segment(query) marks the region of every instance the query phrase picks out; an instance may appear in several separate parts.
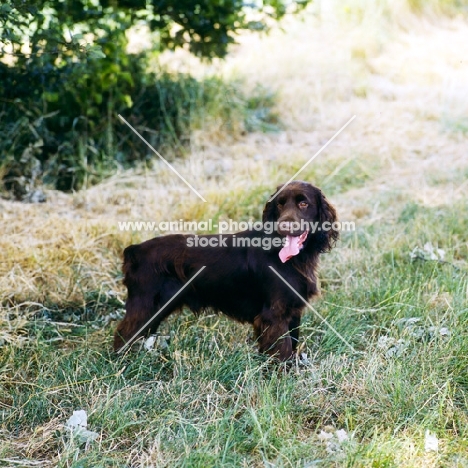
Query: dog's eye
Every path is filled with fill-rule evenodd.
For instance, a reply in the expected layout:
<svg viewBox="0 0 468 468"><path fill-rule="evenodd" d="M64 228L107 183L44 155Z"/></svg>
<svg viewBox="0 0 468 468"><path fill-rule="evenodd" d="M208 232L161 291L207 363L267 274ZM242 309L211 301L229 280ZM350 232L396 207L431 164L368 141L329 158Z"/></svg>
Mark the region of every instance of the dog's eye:
<svg viewBox="0 0 468 468"><path fill-rule="evenodd" d="M298 202L300 203L298 204L299 208L304 209L308 207L308 203L304 201L300 201L302 202Z"/></svg>

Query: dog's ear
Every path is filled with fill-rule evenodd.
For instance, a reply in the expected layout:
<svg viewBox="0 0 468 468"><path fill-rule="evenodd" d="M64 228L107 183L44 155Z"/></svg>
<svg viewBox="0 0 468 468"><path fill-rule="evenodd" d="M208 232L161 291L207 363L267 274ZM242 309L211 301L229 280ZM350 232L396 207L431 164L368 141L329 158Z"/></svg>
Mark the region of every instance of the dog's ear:
<svg viewBox="0 0 468 468"><path fill-rule="evenodd" d="M321 252L326 252L331 250L335 245L339 237L339 231L334 223L337 221L337 216L336 211L332 204L327 199L320 189L317 189L316 195L316 199L319 221L321 229L319 232L319 243Z"/></svg>
<svg viewBox="0 0 468 468"><path fill-rule="evenodd" d="M262 217L262 221L263 223L270 222L276 222L278 218L277 200L275 196L272 200L267 202L264 208ZM284 185L279 185L276 190L275 193L270 196L270 200L283 186Z"/></svg>

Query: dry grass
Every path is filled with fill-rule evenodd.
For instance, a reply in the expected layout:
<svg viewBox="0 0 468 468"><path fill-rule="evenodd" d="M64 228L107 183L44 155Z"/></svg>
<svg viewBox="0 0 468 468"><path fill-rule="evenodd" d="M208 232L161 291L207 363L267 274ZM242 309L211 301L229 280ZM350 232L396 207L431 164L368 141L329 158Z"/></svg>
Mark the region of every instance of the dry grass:
<svg viewBox="0 0 468 468"><path fill-rule="evenodd" d="M246 77L246 87L260 83L278 92L277 108L285 129L276 134L251 134L228 142L200 132L193 136L191 156L173 164L209 202L203 204L170 170L155 161L153 169L128 171L84 192L68 195L49 191L49 202L41 206L0 201L1 249L0 278L0 346L11 345L11 353L38 340L31 325L46 308L52 315L53 332L41 331L47 347L54 339L63 343L62 364L69 372L61 389L42 387L57 411L40 409L51 416L35 423L26 398L17 409L8 395L13 385L25 385L37 375L31 368L46 368L35 345L34 363L7 370L8 385L0 396L1 415L9 415L0 456L10 460L13 455L62 466L73 466L77 448L55 433L74 407L86 406L103 427L97 452L106 455L102 466L219 466L228 458L232 466L305 466L306 461L321 458L327 466L465 466L466 406L461 397L466 379L443 378L444 369L461 369L462 339L416 344L408 363L390 362L374 342L383 332L405 337L392 320L419 314L433 325L448 323L462 334L468 297L466 232L468 180L468 69L466 65L467 23L462 17L439 16L433 4L424 17L413 15L406 1L378 3L356 0L345 3L317 1L300 22L293 18L267 37L245 36L226 62L214 65L222 74ZM263 380L263 363L252 363L247 329L210 317L198 321L195 333L183 320L171 324L182 331L169 356L139 357L133 362L114 363L103 350L109 348L111 328L106 327L85 339L90 349L80 351L83 338L63 314L84 313L99 321L126 299L119 275L121 252L126 245L151 237L153 233L119 232L117 221L226 218L258 220L263 202L278 183L285 181L354 114L357 120L300 176L324 188L338 209L341 219L357 221L358 230L325 259L322 277L327 295L319 307L328 318L363 339L365 355L360 361L342 355L338 344L309 318L303 334L313 367L294 373L291 379ZM449 265L442 273L404 263L410 248L427 241L441 244L460 273L458 280ZM350 445L349 458L327 454L316 436L318 428L331 423L355 432L359 445ZM99 385L88 385L96 376L73 367L81 358L88 362L103 360ZM440 432L440 454L424 452L424 430L427 426ZM209 443L215 458L190 458L190 453ZM233 428L250 435L237 447ZM194 61L189 67L206 74ZM229 434L226 440L217 438L212 434ZM172 58L175 67L184 54ZM311 341L321 339L320 351ZM432 362L423 359L431 353L435 356ZM296 415L295 403L304 411ZM374 340L373 351L365 348Z"/></svg>
<svg viewBox="0 0 468 468"><path fill-rule="evenodd" d="M55 301L65 300L76 293L68 283L71 265L91 265L103 261L100 274L96 275L96 284L101 283L108 267L117 268L115 255L132 237L117 231L117 220L149 220L198 219L222 215L234 217L243 214L245 207L237 209L237 197L247 197L256 186L264 196L303 164L354 114L358 118L302 175L318 185L328 187L354 164L354 172L369 173L363 186L355 188L352 181L332 196L343 219L358 219L366 223L392 216L408 199L427 206L438 206L465 199L468 192L466 181L466 116L468 112L468 70L462 45L468 38L465 22L460 19L417 19L408 15L403 1L396 7L367 8L367 2L352 2L346 7L332 6L322 2L305 15L303 23L292 19L284 25L285 32L277 30L267 37L246 36L225 64L218 65L226 75L241 73L252 84L259 82L278 92L278 109L286 129L278 134L254 134L228 144L211 140L209 135L200 134L193 137L193 152L187 160L174 162L174 166L209 201L205 205L166 167L155 161L154 170L123 173L87 191L68 196L58 193L49 193L50 202L40 206L30 206L2 201L0 206L3 234L0 246L7 254L2 266L1 289L7 297L33 297L42 302L45 296L40 284L54 282L58 288L45 287ZM375 213L379 197L386 194L394 194L394 202ZM257 218L263 200L261 196L253 200L259 204L250 215ZM400 10L405 11L404 20L396 21Z"/></svg>

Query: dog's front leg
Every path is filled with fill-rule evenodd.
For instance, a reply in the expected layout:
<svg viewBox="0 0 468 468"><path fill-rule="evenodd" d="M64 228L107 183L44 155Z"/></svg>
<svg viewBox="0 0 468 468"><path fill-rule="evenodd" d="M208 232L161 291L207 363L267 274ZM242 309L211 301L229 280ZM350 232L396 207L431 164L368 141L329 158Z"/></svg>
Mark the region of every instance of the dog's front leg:
<svg viewBox="0 0 468 468"><path fill-rule="evenodd" d="M293 346L289 327L290 317L278 310L270 308L264 308L261 314L255 317L253 325L254 329L255 337L258 343L259 351L275 357L282 361L286 361L292 357L293 351Z"/></svg>
<svg viewBox="0 0 468 468"><path fill-rule="evenodd" d="M289 321L288 327L292 342L292 350L293 354L296 352L299 340L299 335L301 319L301 310L294 310Z"/></svg>

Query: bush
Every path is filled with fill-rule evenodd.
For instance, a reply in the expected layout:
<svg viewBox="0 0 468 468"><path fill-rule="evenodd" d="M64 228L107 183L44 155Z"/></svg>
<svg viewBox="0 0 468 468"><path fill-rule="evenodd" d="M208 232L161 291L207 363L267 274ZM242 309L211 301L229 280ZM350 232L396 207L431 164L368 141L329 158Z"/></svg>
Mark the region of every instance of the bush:
<svg viewBox="0 0 468 468"><path fill-rule="evenodd" d="M23 71L0 63L0 93L7 98L0 100L0 119L1 127L0 150L3 162L0 174L5 189L17 199L38 201L35 187L42 183L63 191L76 190L99 181L116 171L153 158L154 154L118 117L119 113L157 149L165 154L179 156L185 154L192 130L212 126L227 134L238 134L246 131L275 129L278 123L271 109L275 96L258 87L253 96L244 96L239 82L227 82L215 76L200 81L189 75L173 74L163 70L157 73L146 73L146 58L141 55L123 55L118 44L103 44L106 58L79 63L70 62L60 68L45 66L39 71L35 66Z"/></svg>
<svg viewBox="0 0 468 468"><path fill-rule="evenodd" d="M0 144L0 178L5 189L18 199L41 201L44 197L33 188L41 181L61 190L75 190L100 180L117 169L146 159L152 154L138 138L118 120L118 114L123 114L157 149L183 154L192 129L209 121L223 131L232 132L255 129L269 129L277 121L264 102L271 102L271 96L262 90L258 98L245 97L236 83L225 83L216 77L200 81L186 75L175 76L163 71L148 75L146 57L142 55L128 55L126 31L133 26L144 23L155 35L155 48L159 51L184 47L192 53L205 59L225 56L238 30L268 30L272 20L279 20L288 12L300 12L309 0L287 1L270 0L246 7L243 1L205 0L201 2L182 1L178 2L131 0L116 1L98 0L94 2L63 0L6 0L0 7ZM256 20L250 19L254 11Z"/></svg>

